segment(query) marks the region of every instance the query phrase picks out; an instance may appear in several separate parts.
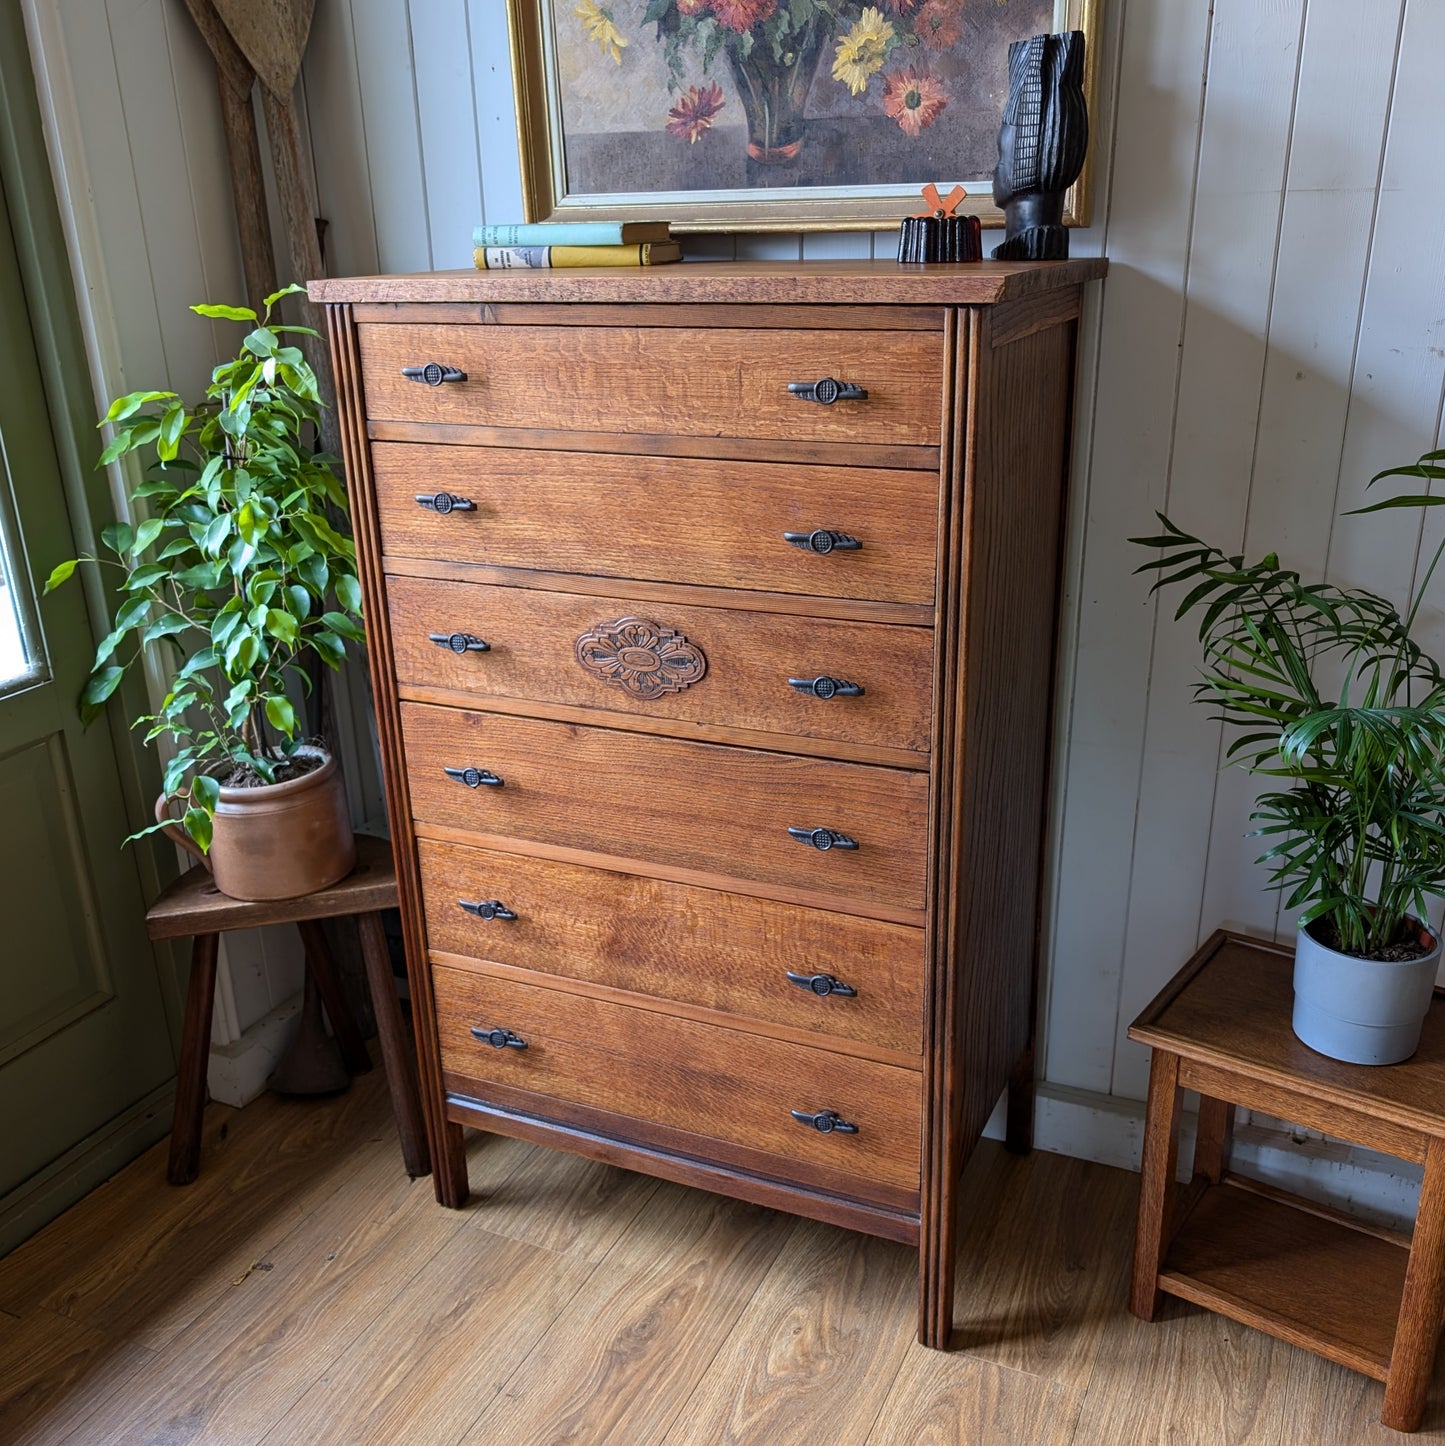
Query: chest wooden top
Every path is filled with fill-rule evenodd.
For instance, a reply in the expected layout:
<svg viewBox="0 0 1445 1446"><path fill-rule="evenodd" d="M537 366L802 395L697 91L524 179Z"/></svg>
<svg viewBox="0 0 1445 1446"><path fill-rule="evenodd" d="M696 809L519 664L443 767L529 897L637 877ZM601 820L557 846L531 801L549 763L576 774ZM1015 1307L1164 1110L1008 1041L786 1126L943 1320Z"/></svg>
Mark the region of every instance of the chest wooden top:
<svg viewBox="0 0 1445 1446"><path fill-rule="evenodd" d="M1445 1000L1438 991L1425 1023L1418 1052L1408 1061L1392 1066L1362 1066L1329 1059L1310 1049L1294 1035L1291 1027L1293 950L1218 930L1140 1015L1128 1031L1131 1039L1249 1078L1266 1081L1430 1135L1445 1136Z"/></svg>
<svg viewBox="0 0 1445 1446"><path fill-rule="evenodd" d="M750 262L688 262L660 267L440 271L422 274L313 280L308 287L311 300L324 303L497 302L616 302L869 305L876 304L943 306L991 304L1019 299L1103 277L1107 261L1088 257L1052 262L901 265L891 261Z"/></svg>

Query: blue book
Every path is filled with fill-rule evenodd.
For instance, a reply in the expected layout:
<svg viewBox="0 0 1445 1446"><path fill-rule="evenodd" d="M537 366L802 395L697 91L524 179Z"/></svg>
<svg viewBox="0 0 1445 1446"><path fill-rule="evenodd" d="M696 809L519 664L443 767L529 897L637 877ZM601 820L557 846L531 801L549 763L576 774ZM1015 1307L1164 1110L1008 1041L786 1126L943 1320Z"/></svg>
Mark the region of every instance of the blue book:
<svg viewBox="0 0 1445 1446"><path fill-rule="evenodd" d="M482 225L473 229L473 248L563 245L616 245L667 241L671 238L667 222L600 222L583 222Z"/></svg>

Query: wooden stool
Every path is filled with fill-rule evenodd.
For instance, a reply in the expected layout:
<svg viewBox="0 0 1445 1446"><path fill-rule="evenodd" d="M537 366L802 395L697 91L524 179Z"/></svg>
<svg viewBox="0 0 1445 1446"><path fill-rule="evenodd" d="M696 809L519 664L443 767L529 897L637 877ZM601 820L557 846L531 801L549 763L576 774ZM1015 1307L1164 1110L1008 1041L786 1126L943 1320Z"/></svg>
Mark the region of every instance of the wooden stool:
<svg viewBox="0 0 1445 1446"><path fill-rule="evenodd" d="M295 899L253 902L236 900L220 893L203 865L194 866L161 894L145 916L151 940L194 936L167 1175L171 1185L190 1184L198 1175L219 936L224 930L296 923L305 947L308 968L320 992L347 1070L356 1075L371 1068L370 1058L342 991L339 976L318 919L355 914L406 1171L413 1178L430 1174L430 1161L417 1088L379 912L397 904L397 885L390 843L383 839L357 835L357 866L349 876L325 890Z"/></svg>
<svg viewBox="0 0 1445 1446"><path fill-rule="evenodd" d="M1294 1036L1291 1026L1293 950L1218 931L1133 1023L1128 1036L1153 1047L1130 1308L1144 1320L1153 1319L1162 1291L1182 1297L1384 1382L1383 1425L1407 1432L1420 1425L1445 1311L1445 1003L1437 992L1416 1055L1400 1065L1370 1067L1336 1061L1315 1053ZM1424 1165L1424 1178L1411 1240L1227 1171L1228 1146L1237 1104ZM1200 1092L1199 1124L1190 1185L1176 1186L1181 1094L1186 1088Z"/></svg>

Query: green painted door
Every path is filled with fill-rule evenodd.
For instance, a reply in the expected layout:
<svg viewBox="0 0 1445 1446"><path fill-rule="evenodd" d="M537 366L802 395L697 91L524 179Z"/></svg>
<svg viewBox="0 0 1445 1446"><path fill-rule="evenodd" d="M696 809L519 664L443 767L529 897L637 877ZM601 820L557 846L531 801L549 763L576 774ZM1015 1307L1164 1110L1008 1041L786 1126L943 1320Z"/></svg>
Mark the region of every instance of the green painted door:
<svg viewBox="0 0 1445 1446"><path fill-rule="evenodd" d="M133 852L121 846L127 827L113 737L102 723L82 732L75 705L95 645L83 589L72 584L39 603L35 582L76 550L9 214L0 188L0 1251L49 1213L33 1204L38 1186L159 1089L173 1073L173 1056L154 955L145 934L143 891Z"/></svg>

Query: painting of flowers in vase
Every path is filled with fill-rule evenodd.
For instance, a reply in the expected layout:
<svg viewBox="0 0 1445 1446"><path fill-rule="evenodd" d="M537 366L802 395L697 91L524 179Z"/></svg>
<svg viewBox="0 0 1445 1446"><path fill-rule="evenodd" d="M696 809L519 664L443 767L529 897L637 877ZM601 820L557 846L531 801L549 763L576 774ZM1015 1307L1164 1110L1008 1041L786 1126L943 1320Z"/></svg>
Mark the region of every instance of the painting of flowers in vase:
<svg viewBox="0 0 1445 1446"><path fill-rule="evenodd" d="M1098 0L630 0L510 0L525 191L534 220L596 215L658 216L699 229L768 229L884 225L901 217L923 182L964 183L976 197L966 208L989 213L988 180L996 160L999 119L1008 89L1007 50L1011 42L1048 29L1083 28L1091 42L1098 37Z"/></svg>

